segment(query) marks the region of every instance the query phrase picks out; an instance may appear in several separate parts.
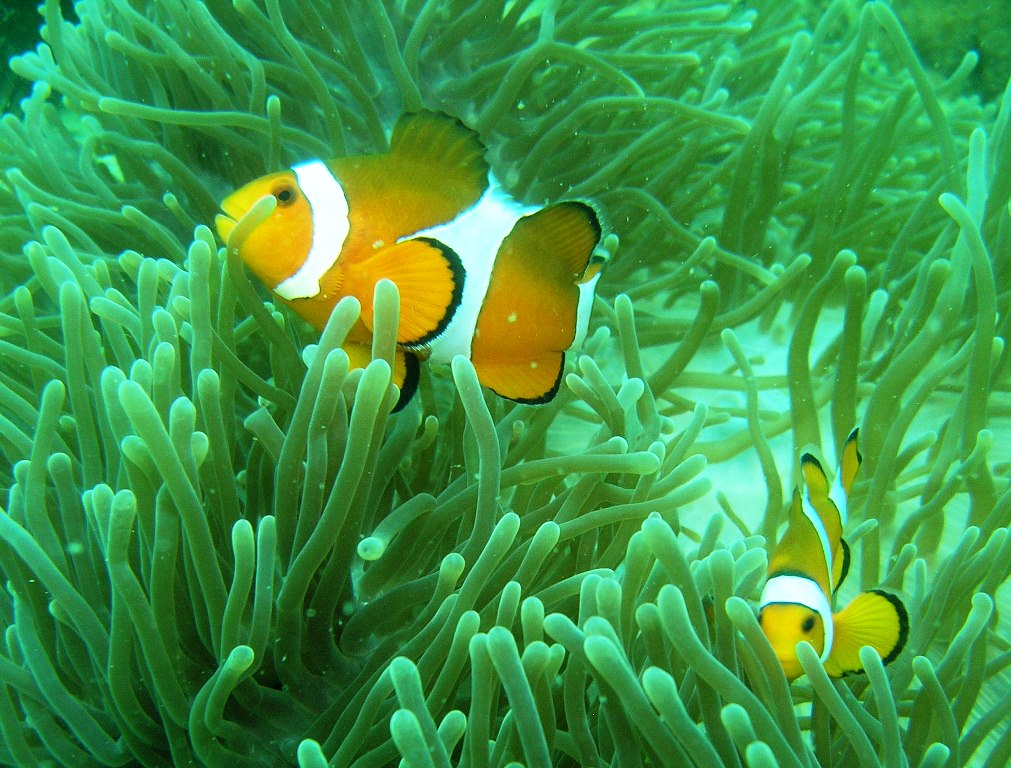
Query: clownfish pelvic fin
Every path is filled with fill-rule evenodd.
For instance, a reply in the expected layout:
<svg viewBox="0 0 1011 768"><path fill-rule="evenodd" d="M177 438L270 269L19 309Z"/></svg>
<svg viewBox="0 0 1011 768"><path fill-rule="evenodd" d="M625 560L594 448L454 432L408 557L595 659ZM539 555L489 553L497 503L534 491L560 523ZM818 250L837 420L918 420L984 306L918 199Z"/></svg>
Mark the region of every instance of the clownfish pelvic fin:
<svg viewBox="0 0 1011 768"><path fill-rule="evenodd" d="M404 407L410 400L417 388L420 379L419 362L415 355L398 347L395 351L392 369L392 382L401 391L398 400L393 409L394 413ZM348 356L351 370L364 368L372 361L372 353L371 344L351 341L345 341L342 348Z"/></svg>

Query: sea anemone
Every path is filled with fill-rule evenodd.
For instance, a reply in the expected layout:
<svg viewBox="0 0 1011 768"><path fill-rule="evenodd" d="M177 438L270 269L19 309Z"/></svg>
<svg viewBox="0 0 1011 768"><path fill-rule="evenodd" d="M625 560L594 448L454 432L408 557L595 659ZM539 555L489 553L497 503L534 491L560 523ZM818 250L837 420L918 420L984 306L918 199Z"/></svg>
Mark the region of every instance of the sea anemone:
<svg viewBox="0 0 1011 768"><path fill-rule="evenodd" d="M40 45L10 62L33 89L0 124L0 503L0 616L0 763L19 766L539 766L1007 765L1011 490L1008 453L1011 97L992 104L969 92L974 52L942 77L926 72L889 4L834 0L809 25L810 3L517 0L312 3L295 0L80 0L68 22L57 0L45 0ZM590 196L606 215L612 259L600 285L591 334L550 405L512 404L482 390L468 360L423 370L419 394L399 413L389 373L400 300L391 282L377 284L373 362L353 371L341 345L360 308L345 298L319 336L261 291L207 227L222 196L239 183L299 160L382 150L396 116L422 107L450 112L479 131L503 185L528 204ZM905 594L911 626L906 650L887 668L865 648L866 674L832 680L808 645L798 651L806 676L788 685L753 611L804 449L832 459L856 424L865 458L851 497L852 590L882 585Z"/></svg>

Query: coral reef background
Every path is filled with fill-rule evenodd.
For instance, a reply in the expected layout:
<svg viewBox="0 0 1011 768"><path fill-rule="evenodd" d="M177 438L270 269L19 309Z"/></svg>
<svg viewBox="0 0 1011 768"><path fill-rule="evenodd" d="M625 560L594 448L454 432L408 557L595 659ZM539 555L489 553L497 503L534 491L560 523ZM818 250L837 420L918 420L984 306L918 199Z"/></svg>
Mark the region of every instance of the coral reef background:
<svg viewBox="0 0 1011 768"><path fill-rule="evenodd" d="M0 565L7 587L0 595L0 763L21 766L482 766L491 765L1006 766L1011 758L1009 715L1011 520L1008 329L1011 261L1011 103L999 59L930 21L908 35L899 18L912 3L700 2L468 1L80 0L72 19L46 0L39 46L12 59L11 70L32 88L0 123ZM447 110L480 131L506 188L532 204L581 194L600 202L614 235L589 340L550 406L518 406L482 392L467 361L424 373L419 397L396 415L389 373L399 298L380 283L373 363L353 373L339 345L358 311L343 301L320 338L260 292L207 228L221 196L242 181L301 159L381 150L395 116L422 107ZM912 619L908 650L888 669L868 655L866 676L829 680L810 647L801 650L807 676L788 687L752 610L803 449L822 450L829 467L852 426L860 424L864 461L852 504L853 590L881 585L904 592ZM912 40L948 40L958 53L925 69Z"/></svg>

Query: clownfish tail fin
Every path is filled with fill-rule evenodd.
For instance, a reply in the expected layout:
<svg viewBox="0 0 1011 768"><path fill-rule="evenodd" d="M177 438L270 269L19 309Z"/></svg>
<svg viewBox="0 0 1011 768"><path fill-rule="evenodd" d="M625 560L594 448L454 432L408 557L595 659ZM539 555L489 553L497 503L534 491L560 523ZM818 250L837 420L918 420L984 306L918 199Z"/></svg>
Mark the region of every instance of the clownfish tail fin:
<svg viewBox="0 0 1011 768"><path fill-rule="evenodd" d="M558 392L562 378L565 360L563 352L549 352L530 360L520 362L506 361L501 363L495 362L477 363L475 367L481 384L502 397L524 404L543 404L551 401Z"/></svg>
<svg viewBox="0 0 1011 768"><path fill-rule="evenodd" d="M519 218L500 246L477 323L471 350L471 358L481 383L503 397L524 403L542 403L550 401L558 391L564 366L564 354L575 342L580 321L580 283L593 279L596 273L586 276L589 269L599 269L591 257L601 237L600 221L593 207L582 201L564 201Z"/></svg>
<svg viewBox="0 0 1011 768"><path fill-rule="evenodd" d="M419 237L377 249L375 253L355 266L357 279L347 287L361 302L363 323L371 330L374 322L373 292L375 284L383 277L395 283L399 291L401 311L397 343L417 347L427 345L445 330L461 302L465 275L460 258L450 247L435 239Z"/></svg>
<svg viewBox="0 0 1011 768"><path fill-rule="evenodd" d="M824 667L829 675L838 676L862 671L863 666L859 658L860 648L866 645L872 647L881 656L883 664L889 664L901 653L908 637L909 627L908 614L902 600L895 595L879 589L874 589L860 594L834 617L835 635L830 656Z"/></svg>
<svg viewBox="0 0 1011 768"><path fill-rule="evenodd" d="M531 237L539 240L543 249L539 255L555 263L545 267L557 274L557 278L571 284L578 284L590 279L598 273L604 263L592 258L594 249L600 241L602 230L599 214L592 205L584 201L572 200L552 205L525 218L529 220Z"/></svg>

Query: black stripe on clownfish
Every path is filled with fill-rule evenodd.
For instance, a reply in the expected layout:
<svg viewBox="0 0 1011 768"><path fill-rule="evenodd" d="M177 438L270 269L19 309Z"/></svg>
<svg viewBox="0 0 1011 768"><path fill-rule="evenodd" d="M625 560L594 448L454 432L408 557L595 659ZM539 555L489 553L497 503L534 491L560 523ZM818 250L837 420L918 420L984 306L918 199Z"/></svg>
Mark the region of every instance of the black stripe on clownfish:
<svg viewBox="0 0 1011 768"><path fill-rule="evenodd" d="M861 461L857 446L858 431L854 430L847 439L839 472L831 487L820 463L809 453L800 457L805 491L794 490L787 529L770 558L768 578L760 600L759 621L787 676L791 680L801 675L803 671L796 656L796 643L807 640L819 654L828 674L838 676L863 670L858 651L865 645L873 647L886 664L895 659L904 647L908 634L908 615L901 598L879 589L861 593L839 612L833 613L831 599L845 577L849 564L849 550L842 538L842 531L846 523L849 491Z"/></svg>
<svg viewBox="0 0 1011 768"><path fill-rule="evenodd" d="M484 147L476 133L454 118L433 111L403 114L393 130L389 152L306 162L252 181L226 198L216 222L220 237L226 241L240 218L261 198L272 194L277 202L274 212L244 239L238 254L253 273L285 303L318 328L323 327L340 297L355 296L362 306L361 319L345 343L353 366L367 360L373 325L373 288L381 278L393 280L400 293L401 312L394 379L409 398L408 357L446 364L458 353L470 357L481 383L503 397L526 403L547 402L558 392L566 351L579 345L585 335L593 293L605 259L593 254L603 234L598 213L588 201L565 201L542 208L521 205L502 189L484 159Z"/></svg>

